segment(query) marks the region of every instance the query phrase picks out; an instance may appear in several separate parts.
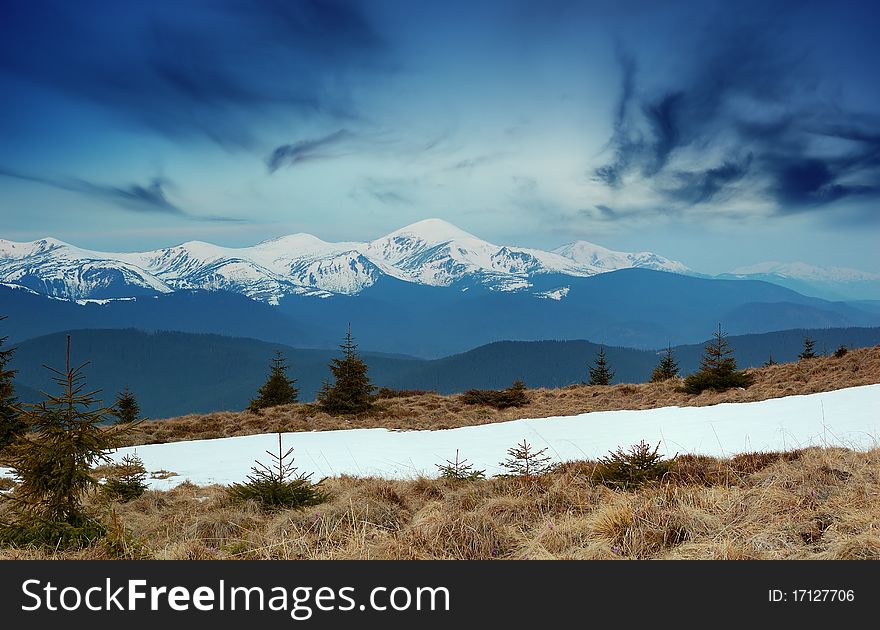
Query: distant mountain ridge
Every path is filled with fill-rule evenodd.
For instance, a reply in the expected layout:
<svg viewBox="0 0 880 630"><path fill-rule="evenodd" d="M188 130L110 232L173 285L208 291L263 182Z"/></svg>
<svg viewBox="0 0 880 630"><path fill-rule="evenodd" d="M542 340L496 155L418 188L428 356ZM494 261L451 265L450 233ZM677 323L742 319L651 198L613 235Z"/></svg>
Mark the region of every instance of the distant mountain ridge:
<svg viewBox="0 0 880 630"><path fill-rule="evenodd" d="M583 277L625 268L641 268L682 273L689 270L683 264L649 252L632 253L616 252L581 240L552 251L492 244L440 219L428 219L412 224L372 241L329 243L309 234L293 234L244 248L229 248L198 241L141 253L109 253L82 249L50 237L24 244L0 239L0 282L26 287L46 295L70 300L119 298L170 293L179 290L221 290L241 294L255 300L275 304L285 297L296 295L319 297L360 294L384 276L424 286L481 286L500 291L527 291L533 286L532 277L552 274Z"/></svg>
<svg viewBox="0 0 880 630"><path fill-rule="evenodd" d="M179 290L169 293L118 300L81 300L74 302L48 297L18 286L0 285L0 314L8 315L1 330L14 342L71 328L131 328L219 334L253 338L305 348L334 348L349 323L364 349L430 358L443 357L498 340L591 339L609 345L637 348L652 348L698 342L720 323L732 335L800 328L880 326L880 309L808 297L777 285L758 281L708 279L636 268L579 277L554 274L532 275L530 291L500 291L478 284L460 289L425 285L381 275L369 290L356 295L332 294L320 299L309 295L289 295L275 306L226 291Z"/></svg>
<svg viewBox="0 0 880 630"><path fill-rule="evenodd" d="M338 349L325 350L294 348L288 345L243 338L173 332L150 333L132 330L71 330L73 361L90 361L84 370L89 388L103 389L104 402L110 404L121 389L128 386L136 393L144 413L153 418L219 410L242 410L265 379L271 357L277 349L284 351L290 365L290 376L297 379L302 400L311 400L329 373L327 365L331 357L338 356ZM470 388L503 388L516 379L523 379L529 387L561 387L588 379L587 367L593 361L600 346L592 341L574 340L570 341L500 341L432 361L365 351L363 355L375 385L407 389L434 389L441 393L460 392ZM880 327L815 330L798 330L728 337L740 367L760 366L772 355L776 362L795 361L806 334L816 340L817 353L831 353L841 344L859 348L880 344ZM43 364L58 368L64 361L66 331L18 343L11 367L17 370L16 391L26 403L42 399L38 391L56 391ZM614 383L646 381L660 358L659 351L606 346L606 356L615 375ZM672 348L684 374L697 370L704 345L700 343Z"/></svg>

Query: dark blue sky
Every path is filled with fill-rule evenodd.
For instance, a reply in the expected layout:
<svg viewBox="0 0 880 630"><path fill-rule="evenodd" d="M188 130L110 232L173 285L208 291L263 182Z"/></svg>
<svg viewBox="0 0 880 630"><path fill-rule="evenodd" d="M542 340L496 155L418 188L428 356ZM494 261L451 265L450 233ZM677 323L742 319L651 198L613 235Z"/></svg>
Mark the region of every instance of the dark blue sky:
<svg viewBox="0 0 880 630"><path fill-rule="evenodd" d="M766 260L795 260L880 271L880 106L878 10L868 2L594 2L519 0L487 2L215 0L131 2L4 1L0 23L0 238L27 240L50 235L84 246L107 249L145 249L196 239L241 246L290 232L309 231L327 240L365 240L417 220L436 215L495 242L550 248L580 238L621 249L651 249L711 273Z"/></svg>

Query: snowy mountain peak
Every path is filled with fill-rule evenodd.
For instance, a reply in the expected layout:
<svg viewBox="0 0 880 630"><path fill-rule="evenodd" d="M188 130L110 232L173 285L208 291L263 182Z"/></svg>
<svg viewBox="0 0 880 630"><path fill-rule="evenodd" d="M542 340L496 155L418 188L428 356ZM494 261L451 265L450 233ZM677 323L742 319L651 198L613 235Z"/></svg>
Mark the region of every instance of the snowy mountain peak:
<svg viewBox="0 0 880 630"><path fill-rule="evenodd" d="M414 223L399 229L385 236L384 239L390 239L401 236L416 238L428 244L438 244L458 240L480 240L475 236L442 219L434 218L428 218Z"/></svg>
<svg viewBox="0 0 880 630"><path fill-rule="evenodd" d="M611 250L587 241L579 240L553 250L553 253L560 255L582 265L592 265L599 271L608 271L626 268L641 268L679 273L686 273L690 269L680 262L669 259L650 252L638 252L630 253Z"/></svg>

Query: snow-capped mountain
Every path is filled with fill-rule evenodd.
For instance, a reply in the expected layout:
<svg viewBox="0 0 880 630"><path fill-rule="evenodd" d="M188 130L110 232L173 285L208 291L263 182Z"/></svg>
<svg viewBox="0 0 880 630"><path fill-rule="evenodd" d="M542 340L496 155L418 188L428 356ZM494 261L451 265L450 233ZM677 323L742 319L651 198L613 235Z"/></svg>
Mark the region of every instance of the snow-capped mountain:
<svg viewBox="0 0 880 630"><path fill-rule="evenodd" d="M769 261L749 266L737 268L731 273L745 276L754 275L773 274L783 277L811 281L844 283L851 282L876 281L880 280L880 274L875 274L850 268L813 266L802 262L787 263L774 261Z"/></svg>
<svg viewBox="0 0 880 630"><path fill-rule="evenodd" d="M690 270L682 263L665 258L650 252L644 252L630 253L614 251L586 241L576 241L553 250L553 252L570 259L581 265L591 265L599 270L608 271L625 268L642 268L680 273L685 273Z"/></svg>
<svg viewBox="0 0 880 630"><path fill-rule="evenodd" d="M779 262L771 261L735 269L732 273L724 276L738 279L766 281L790 288L804 294L831 300L880 300L880 274L872 273L855 269L839 267L824 267L811 265L801 262Z"/></svg>
<svg viewBox="0 0 880 630"><path fill-rule="evenodd" d="M426 219L372 241L329 243L308 234L295 234L263 242L248 248L228 248L197 241L143 253L106 253L82 249L54 239L23 243L0 240L0 282L27 287L43 294L71 300L118 298L188 289L223 290L239 293L258 301L276 303L285 296L297 294L325 297L335 294L354 295L366 290L384 276L412 283L435 286L481 286L500 291L527 291L535 277L550 274L583 277L619 269L636 267L680 273L689 271L683 264L648 252L630 253L612 251L582 240L551 251L492 244L439 219ZM564 290L554 294L554 300L563 298ZM534 293L538 297L549 297L545 291Z"/></svg>

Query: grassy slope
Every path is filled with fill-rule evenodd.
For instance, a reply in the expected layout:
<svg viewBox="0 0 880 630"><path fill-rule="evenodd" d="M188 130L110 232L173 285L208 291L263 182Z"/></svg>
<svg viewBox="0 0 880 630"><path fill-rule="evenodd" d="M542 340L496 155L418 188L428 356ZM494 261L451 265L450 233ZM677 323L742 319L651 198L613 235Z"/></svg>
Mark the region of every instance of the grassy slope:
<svg viewBox="0 0 880 630"><path fill-rule="evenodd" d="M381 400L374 411L356 416L333 417L318 411L312 405L300 404L273 408L256 415L245 412L222 412L200 415L196 414L142 424L130 443L137 444L212 438L270 432L279 429L286 431L328 430L379 427L398 429L441 429L519 419L571 415L592 411L654 408L668 406L701 406L727 402L744 402L840 389L846 387L880 383L880 346L851 351L841 358L826 357L750 370L756 376L755 384L746 390L731 390L721 393L707 392L694 396L677 391L680 382L625 384L606 386L574 385L559 389L529 389L530 402L527 406L499 411L488 407L465 405L458 394L445 396L430 394Z"/></svg>
<svg viewBox="0 0 880 630"><path fill-rule="evenodd" d="M184 484L168 492L150 491L135 501L115 506L117 517L133 534L143 556L162 559L297 559L420 559L563 558L880 559L880 448L863 454L843 449L812 448L804 451L724 459L683 457L664 482L627 493L590 483L591 462L577 462L529 482L505 477L474 482L452 482L430 479L395 481L341 477L323 482L334 498L328 503L304 510L264 514L248 503L241 507L228 505L222 488ZM99 545L82 550L56 554L52 550L0 549L0 558L108 558L105 548Z"/></svg>
<svg viewBox="0 0 880 630"><path fill-rule="evenodd" d="M262 513L254 505L230 506L222 486L198 487L187 482L168 492L150 491L135 501L111 506L131 535L127 548L141 557L176 559L241 558L269 559L280 558L557 558L880 559L880 448L863 453L839 448L811 448L799 451L742 455L726 459L681 455L663 480L632 491L610 489L591 480L596 462L569 462L535 479L497 478L467 483L429 479L405 481L344 477L323 480L330 502L301 511ZM827 358L759 370L757 384L749 390L684 399L689 404L709 404L723 400L750 400L878 382L880 371L880 347L848 354L840 359ZM578 388L532 392L536 400L515 415L538 412L573 413L586 405L596 408L645 407L682 402L671 385L622 385L605 388ZM108 558L107 548L100 544L82 550L57 553L39 549L0 549L0 558ZM456 404L453 396L393 400L408 410L403 419L427 414L442 417L445 405ZM95 513L106 516L111 508L92 497ZM295 410L276 410L273 421ZM482 421L504 420L503 413Z"/></svg>

